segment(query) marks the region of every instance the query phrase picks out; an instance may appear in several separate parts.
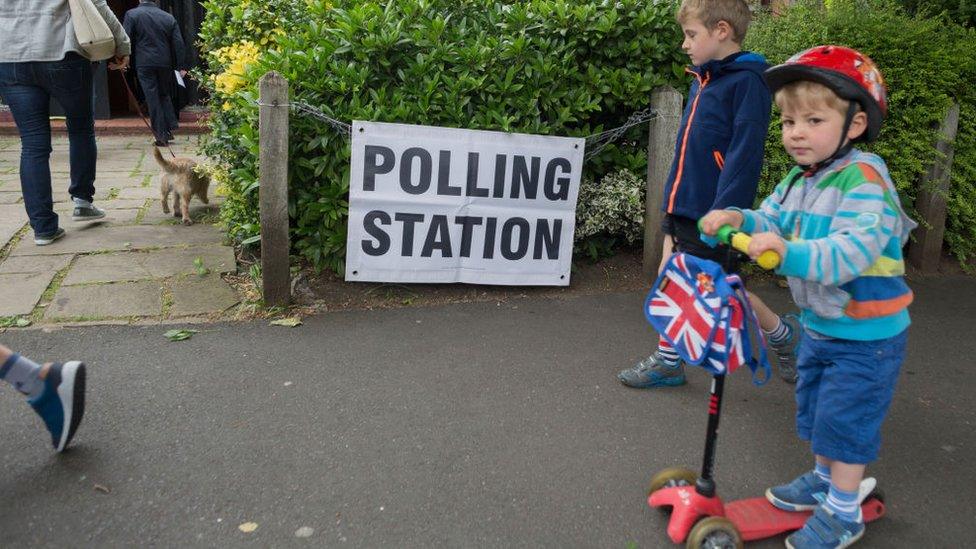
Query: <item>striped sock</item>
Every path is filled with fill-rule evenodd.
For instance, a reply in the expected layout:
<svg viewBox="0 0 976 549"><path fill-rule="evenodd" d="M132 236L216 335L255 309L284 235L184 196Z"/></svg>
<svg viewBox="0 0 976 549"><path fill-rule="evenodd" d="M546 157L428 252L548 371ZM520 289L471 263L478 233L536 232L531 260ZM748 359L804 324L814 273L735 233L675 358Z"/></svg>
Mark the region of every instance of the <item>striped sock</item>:
<svg viewBox="0 0 976 549"><path fill-rule="evenodd" d="M831 472L829 466L827 465L816 462L814 471L819 479L824 482L829 484L831 481Z"/></svg>
<svg viewBox="0 0 976 549"><path fill-rule="evenodd" d="M843 521L858 523L863 521L858 503L858 492L854 491L850 492L839 489L832 482L828 494L825 504L826 508Z"/></svg>
<svg viewBox="0 0 976 549"><path fill-rule="evenodd" d="M678 366L680 361L680 357L674 349L674 348L667 340L662 337L659 341L658 352L658 356L662 364L673 368Z"/></svg>
<svg viewBox="0 0 976 549"><path fill-rule="evenodd" d="M780 318L777 325L774 329L769 331L763 330L770 345L774 347L781 346L790 342L793 336L793 330L789 323L785 322Z"/></svg>

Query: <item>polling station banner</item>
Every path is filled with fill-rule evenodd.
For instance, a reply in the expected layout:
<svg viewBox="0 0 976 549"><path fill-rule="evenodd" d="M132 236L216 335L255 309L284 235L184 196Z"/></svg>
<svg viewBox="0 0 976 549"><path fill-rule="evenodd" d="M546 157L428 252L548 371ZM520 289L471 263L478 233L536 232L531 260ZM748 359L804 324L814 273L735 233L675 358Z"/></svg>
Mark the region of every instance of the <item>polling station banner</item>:
<svg viewBox="0 0 976 549"><path fill-rule="evenodd" d="M569 285L575 218L585 139L355 121L352 130L349 217L345 279L349 281L446 283L453 282L505 285Z"/></svg>

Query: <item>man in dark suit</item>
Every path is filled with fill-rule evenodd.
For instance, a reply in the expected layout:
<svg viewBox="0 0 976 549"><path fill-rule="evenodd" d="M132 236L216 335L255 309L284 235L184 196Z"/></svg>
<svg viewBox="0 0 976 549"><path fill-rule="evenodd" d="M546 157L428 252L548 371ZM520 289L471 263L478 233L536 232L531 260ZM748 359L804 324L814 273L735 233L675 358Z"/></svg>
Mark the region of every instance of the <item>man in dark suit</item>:
<svg viewBox="0 0 976 549"><path fill-rule="evenodd" d="M179 126L173 103L176 70L185 77L185 47L178 24L173 16L159 8L156 0L141 0L139 6L125 13L123 26L132 43L131 61L145 96L157 146L166 145L173 137L171 132Z"/></svg>

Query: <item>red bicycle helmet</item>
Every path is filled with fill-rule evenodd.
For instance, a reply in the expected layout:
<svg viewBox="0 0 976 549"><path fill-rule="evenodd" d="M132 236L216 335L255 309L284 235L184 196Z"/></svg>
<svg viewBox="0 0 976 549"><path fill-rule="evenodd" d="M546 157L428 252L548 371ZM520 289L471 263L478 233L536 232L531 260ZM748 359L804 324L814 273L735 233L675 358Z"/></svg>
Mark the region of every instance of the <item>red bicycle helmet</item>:
<svg viewBox="0 0 976 549"><path fill-rule="evenodd" d="M808 80L817 82L826 86L845 99L858 102L867 115L868 125L867 129L856 141L873 141L879 134L882 122L887 113L887 90L883 77L874 62L867 56L851 48L833 45L820 45L796 54L784 63L768 69L764 74L768 86L773 93L788 83L800 80Z"/></svg>

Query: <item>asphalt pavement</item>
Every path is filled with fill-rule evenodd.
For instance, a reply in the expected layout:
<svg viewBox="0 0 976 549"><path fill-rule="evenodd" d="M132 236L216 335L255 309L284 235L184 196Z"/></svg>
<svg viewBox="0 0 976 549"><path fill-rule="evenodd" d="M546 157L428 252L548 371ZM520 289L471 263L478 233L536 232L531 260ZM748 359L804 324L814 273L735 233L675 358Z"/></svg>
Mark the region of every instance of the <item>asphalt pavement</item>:
<svg viewBox="0 0 976 549"><path fill-rule="evenodd" d="M162 333L173 326L120 326L10 331L0 334L2 343L40 360L83 359L89 364L88 409L71 451L54 455L39 419L9 386L0 391L0 547L104 547L668 547L665 515L646 506L646 485L656 470L676 464L699 468L704 435L709 377L701 370L690 371L687 386L645 392L620 386L613 374L652 350L656 338L641 314L641 294L629 293L323 314L295 328L269 326L266 321L205 325L188 341L169 342ZM972 398L976 349L976 279L944 277L912 281L917 297L907 359L884 433L883 457L869 469L885 492L888 516L869 526L860 547L963 547L972 545L971 525L976 521L976 477L970 459L976 447ZM729 499L759 496L766 487L792 478L813 464L808 449L794 437L792 388L777 379L759 388L740 370L728 381L715 470L720 494ZM769 285L754 289L779 311L789 308L787 291ZM782 547L782 536L752 547Z"/></svg>

